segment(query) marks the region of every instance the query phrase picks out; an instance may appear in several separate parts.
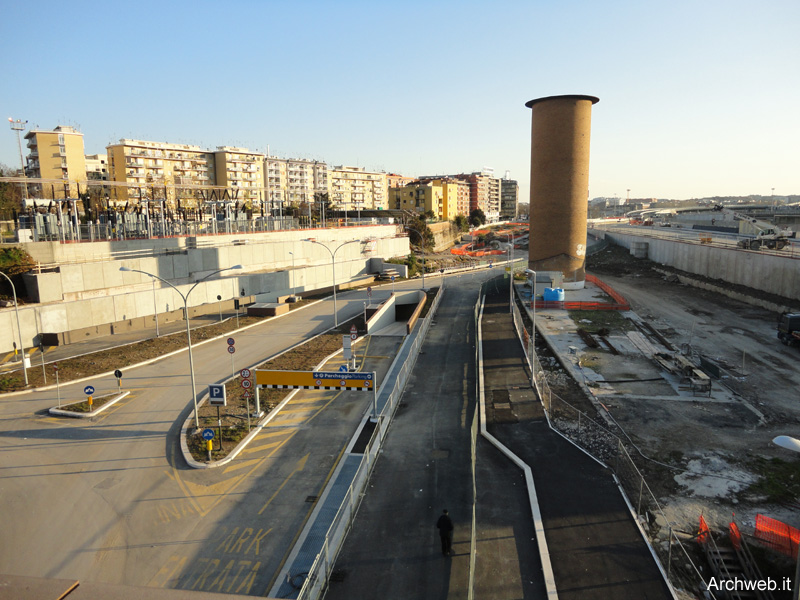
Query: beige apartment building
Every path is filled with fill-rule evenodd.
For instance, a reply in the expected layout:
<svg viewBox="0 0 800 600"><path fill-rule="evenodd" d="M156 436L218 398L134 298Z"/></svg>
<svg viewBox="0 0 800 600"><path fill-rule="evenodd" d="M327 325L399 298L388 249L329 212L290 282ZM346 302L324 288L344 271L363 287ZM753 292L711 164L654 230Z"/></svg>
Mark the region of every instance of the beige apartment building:
<svg viewBox="0 0 800 600"><path fill-rule="evenodd" d="M216 176L215 185L230 189L231 199L243 203L248 206L259 205L262 195L264 184L264 172L265 154L255 153L243 148L229 147L218 147L214 154L215 172Z"/></svg>
<svg viewBox="0 0 800 600"><path fill-rule="evenodd" d="M415 177L405 176L394 173L387 173L386 176L387 182L387 186L389 189L394 188L400 188L410 184L415 181ZM391 205L391 201L389 204Z"/></svg>
<svg viewBox="0 0 800 600"><path fill-rule="evenodd" d="M298 205L308 202L314 202L315 194L328 192L328 168L324 162L301 159L287 159L267 156L265 160L264 184L266 192L265 198L269 201L270 208L275 209L279 204L285 206L294 204Z"/></svg>
<svg viewBox="0 0 800 600"><path fill-rule="evenodd" d="M29 151L25 171L27 177L49 180L49 182L29 185L30 194L36 198L77 198L81 184L85 183L87 178L83 134L68 126L59 126L51 131L35 129L28 132L25 137Z"/></svg>
<svg viewBox="0 0 800 600"><path fill-rule="evenodd" d="M87 180L92 181L105 181L109 180L108 158L106 154L85 155L85 163Z"/></svg>
<svg viewBox="0 0 800 600"><path fill-rule="evenodd" d="M328 175L330 199L335 208L339 210L386 210L388 206L388 190L386 173L368 171L364 168L344 166L328 167Z"/></svg>
<svg viewBox="0 0 800 600"><path fill-rule="evenodd" d="M126 139L121 139L119 143L107 146L107 151L111 180L126 185L114 186L112 201L123 202L133 202L155 200L164 200L173 205L179 200L187 207L199 206L204 197L196 186L210 186L216 183L216 165L215 154L204 150L197 146Z"/></svg>

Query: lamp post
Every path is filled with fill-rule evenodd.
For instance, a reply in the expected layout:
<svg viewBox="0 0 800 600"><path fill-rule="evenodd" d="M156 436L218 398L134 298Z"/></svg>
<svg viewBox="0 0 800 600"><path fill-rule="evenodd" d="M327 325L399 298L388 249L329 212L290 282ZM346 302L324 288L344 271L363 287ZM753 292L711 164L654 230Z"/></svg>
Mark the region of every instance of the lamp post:
<svg viewBox="0 0 800 600"><path fill-rule="evenodd" d="M290 251L289 253L292 257L292 271L290 275L290 282L291 294L294 298L295 295L293 282L294 270L294 253Z"/></svg>
<svg viewBox="0 0 800 600"><path fill-rule="evenodd" d="M20 132L24 130L27 123L27 121L15 120L9 117L8 119L11 129L17 132L18 143L21 165L21 174L24 182L23 185L23 200L27 200L28 196L27 190L27 186L24 159L22 149Z"/></svg>
<svg viewBox="0 0 800 600"><path fill-rule="evenodd" d="M532 325L531 348L530 356L531 364L531 382L534 386L535 378L534 368L535 362L534 358L535 350L535 342L536 328L535 324L536 314L536 279L537 275L535 270L526 269L525 274L532 277L532 293L531 291L532 300L531 304L532 308Z"/></svg>
<svg viewBox="0 0 800 600"><path fill-rule="evenodd" d="M188 310L188 297L198 284L204 281L210 277L224 271L236 269L242 269L242 265L237 265L223 269L220 269L209 274L197 281L194 284L185 295L174 285L168 281L156 275L142 270L132 269L122 266L119 270L125 272L137 272L159 280L173 288L183 300L184 304L188 350L190 375L192 390L192 396L194 404L195 424L196 429L199 429L199 421L195 378L193 366L193 360L190 329L190 322Z"/></svg>
<svg viewBox="0 0 800 600"><path fill-rule="evenodd" d="M155 287L155 278L153 278L152 283L153 295L154 307L154 311L156 330L156 338L160 337L159 328L158 316L157 309L156 292Z"/></svg>
<svg viewBox="0 0 800 600"><path fill-rule="evenodd" d="M425 242L423 233L416 229L408 226L404 226L404 229L414 231L420 235L421 242L422 248L422 259L423 263L422 274L422 289L425 290Z"/></svg>
<svg viewBox="0 0 800 600"><path fill-rule="evenodd" d="M796 452L800 452L800 440L789 436L782 435L774 438L773 443L783 448ZM792 596L792 600L796 600L800 599L800 552L799 550L795 571L795 576Z"/></svg>
<svg viewBox="0 0 800 600"><path fill-rule="evenodd" d="M302 240L302 241L316 244L321 246L327 250L331 254L332 266L333 289L334 307L334 319L335 327L338 327L337 303L336 294L335 264L335 255L337 251L346 245L359 242L361 240L350 240L340 245L332 251L329 247L322 243L310 238Z"/></svg>
<svg viewBox="0 0 800 600"><path fill-rule="evenodd" d="M508 267L510 280L509 309L510 313L514 312L513 311L513 285L514 281L513 274L513 266L511 260L511 256L513 252L513 234L509 233L510 234L504 234L509 238L508 259Z"/></svg>
<svg viewBox="0 0 800 600"><path fill-rule="evenodd" d="M0 271L0 274L7 279L12 289L18 332L18 338L20 346L21 358L25 385L27 386L29 382L28 381L27 371L25 361L25 356L21 330L15 286L9 277L4 273Z"/></svg>

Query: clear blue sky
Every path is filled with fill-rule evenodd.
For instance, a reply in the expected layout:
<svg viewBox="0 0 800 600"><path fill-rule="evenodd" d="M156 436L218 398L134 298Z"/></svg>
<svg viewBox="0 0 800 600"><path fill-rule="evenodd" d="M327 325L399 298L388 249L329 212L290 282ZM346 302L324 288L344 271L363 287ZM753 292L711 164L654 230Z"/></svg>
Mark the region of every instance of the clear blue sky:
<svg viewBox="0 0 800 600"><path fill-rule="evenodd" d="M124 137L204 146L238 145L286 157L303 157L412 175L469 172L489 166L520 181L523 202L528 194L531 114L523 104L533 98L563 94L586 94L600 97L593 110L590 195L673 198L800 192L800 4L799 0L728 1L465 1L259 1L61 2L5 3L0 29L4 76L0 99L4 115L49 129L61 124L80 127L88 153L105 152L105 146ZM0 162L18 167L16 136L7 126L0 138Z"/></svg>

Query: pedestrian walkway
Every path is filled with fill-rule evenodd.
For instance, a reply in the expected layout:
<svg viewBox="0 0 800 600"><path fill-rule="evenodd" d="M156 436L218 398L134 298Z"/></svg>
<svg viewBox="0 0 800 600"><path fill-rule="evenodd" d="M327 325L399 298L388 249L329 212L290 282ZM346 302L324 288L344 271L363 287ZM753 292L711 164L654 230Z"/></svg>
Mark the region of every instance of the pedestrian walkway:
<svg viewBox="0 0 800 600"><path fill-rule="evenodd" d="M365 417L360 428L355 434L348 451L340 462L328 486L319 501L318 505L292 551L282 572L271 592L271 596L282 598L296 598L317 556L325 553L328 533L336 521L339 510L343 503L359 502L361 498L352 496L351 487L358 476L363 476L364 461L368 459L363 453L364 437L374 431L374 425ZM413 344L420 332L420 327L416 327L401 346L378 394L377 401L377 414L382 414L394 389L395 384L400 378L400 371L405 368Z"/></svg>
<svg viewBox="0 0 800 600"><path fill-rule="evenodd" d="M531 467L559 600L649 599L669 599L672 595L610 471L550 428L541 404L530 399L530 378L522 348L516 336L508 304L508 292L487 285L488 292L483 317L483 371L487 413L490 417L486 429Z"/></svg>

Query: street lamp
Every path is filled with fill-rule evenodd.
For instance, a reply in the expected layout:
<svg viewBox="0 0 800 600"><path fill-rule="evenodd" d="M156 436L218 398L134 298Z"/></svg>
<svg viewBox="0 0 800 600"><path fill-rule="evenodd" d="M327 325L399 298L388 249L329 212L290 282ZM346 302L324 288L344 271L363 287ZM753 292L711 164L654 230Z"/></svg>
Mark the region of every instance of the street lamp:
<svg viewBox="0 0 800 600"><path fill-rule="evenodd" d="M332 251L329 247L322 243L310 238L302 240L302 241L316 244L321 246L327 250L330 253L332 261L333 294L334 302L334 319L335 327L338 327L337 303L336 298L335 260L335 255L337 251L346 245L360 242L360 240L352 240L345 242Z"/></svg>
<svg viewBox="0 0 800 600"><path fill-rule="evenodd" d="M773 443L783 448L796 452L800 452L800 440L789 436L782 435L774 438ZM796 600L800 599L800 552L799 550L796 564L794 585L793 589L792 600Z"/></svg>
<svg viewBox="0 0 800 600"><path fill-rule="evenodd" d="M18 143L21 165L21 174L24 182L23 185L23 199L27 201L27 186L25 168L22 149L20 132L24 130L27 123L27 121L15 120L9 117L8 119L11 129L17 132Z"/></svg>
<svg viewBox="0 0 800 600"><path fill-rule="evenodd" d="M289 253L292 257L292 271L290 275L290 282L291 294L294 298L295 295L293 282L294 270L294 256L293 252L290 251Z"/></svg>
<svg viewBox="0 0 800 600"><path fill-rule="evenodd" d="M15 286L9 277L4 273L0 271L0 275L6 278L11 285L14 302L18 332L18 338L20 346L21 358L25 384L27 386L29 384L25 362L25 356L21 330Z"/></svg>
<svg viewBox="0 0 800 600"><path fill-rule="evenodd" d="M535 360L534 362L536 328L535 324L536 312L536 281L537 275L535 270L526 269L525 274L532 277L532 290L531 294L532 298L532 325L531 348L530 357L531 365L531 382L534 386L535 377L534 370Z"/></svg>
<svg viewBox="0 0 800 600"><path fill-rule="evenodd" d="M423 263L422 274L422 289L425 290L425 244L424 235L418 230L414 228L408 226L404 226L404 229L414 231L420 235L421 242L422 248L422 259Z"/></svg>
<svg viewBox="0 0 800 600"><path fill-rule="evenodd" d="M507 252L508 256L508 267L510 279L509 307L510 314L513 311L513 286L514 282L513 273L513 266L511 260L511 256L513 252L513 233L508 233L504 235L506 235L509 240L509 247Z"/></svg>
<svg viewBox="0 0 800 600"><path fill-rule="evenodd" d="M242 269L242 265L237 265L217 270L196 281L185 295L174 285L170 282L158 276L148 272L122 266L119 270L125 272L137 272L159 280L173 288L183 300L184 304L189 362L190 376L192 388L192 395L194 404L195 424L196 429L199 429L199 422L196 387L193 365L193 361L190 330L190 322L188 310L188 297L198 284L212 276L224 271L236 269Z"/></svg>

